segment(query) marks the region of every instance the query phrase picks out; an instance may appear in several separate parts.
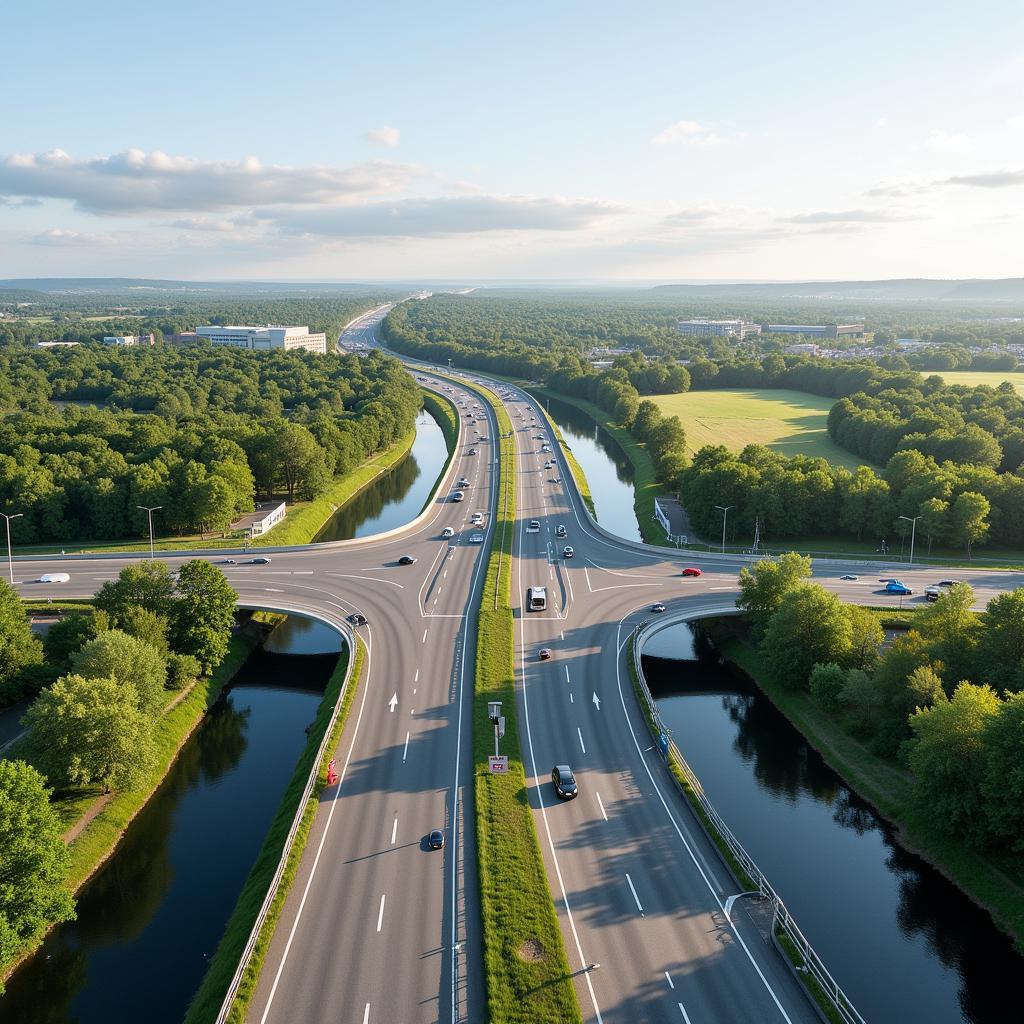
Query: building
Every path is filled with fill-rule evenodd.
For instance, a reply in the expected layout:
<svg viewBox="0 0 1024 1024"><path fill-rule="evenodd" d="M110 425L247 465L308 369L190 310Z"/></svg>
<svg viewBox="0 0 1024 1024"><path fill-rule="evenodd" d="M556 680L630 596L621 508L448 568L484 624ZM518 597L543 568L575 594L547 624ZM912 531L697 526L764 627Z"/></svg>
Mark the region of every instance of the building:
<svg viewBox="0 0 1024 1024"><path fill-rule="evenodd" d="M764 333L783 334L789 334L830 339L847 336L862 336L865 332L865 323L852 323L850 324L802 325L786 324L764 324L760 326Z"/></svg>
<svg viewBox="0 0 1024 1024"><path fill-rule="evenodd" d="M146 335L122 336L105 336L103 339L104 344L112 345L122 347L132 347L142 345L152 346L154 343L154 335L150 333Z"/></svg>
<svg viewBox="0 0 1024 1024"><path fill-rule="evenodd" d="M272 527L285 518L287 505L283 502L257 504L255 511L246 515L231 523L231 530L246 530L250 538L259 536L269 531Z"/></svg>
<svg viewBox="0 0 1024 1024"><path fill-rule="evenodd" d="M230 345L251 350L264 351L275 349L293 350L300 349L322 354L326 353L326 335L322 333L311 334L307 326L292 326L268 325L260 327L244 326L214 326L199 327L196 332L199 337L205 338L215 345Z"/></svg>
<svg viewBox="0 0 1024 1024"><path fill-rule="evenodd" d="M67 347L74 347L80 344L78 341L41 341L36 343L36 348L45 349Z"/></svg>
<svg viewBox="0 0 1024 1024"><path fill-rule="evenodd" d="M786 346L784 351L789 354L800 354L813 356L817 356L825 353L828 351L820 348L816 343L794 343Z"/></svg>
<svg viewBox="0 0 1024 1024"><path fill-rule="evenodd" d="M742 339L748 335L759 335L762 329L760 325L739 319L731 320L712 320L701 318L678 321L677 327L682 334L693 336L733 336Z"/></svg>

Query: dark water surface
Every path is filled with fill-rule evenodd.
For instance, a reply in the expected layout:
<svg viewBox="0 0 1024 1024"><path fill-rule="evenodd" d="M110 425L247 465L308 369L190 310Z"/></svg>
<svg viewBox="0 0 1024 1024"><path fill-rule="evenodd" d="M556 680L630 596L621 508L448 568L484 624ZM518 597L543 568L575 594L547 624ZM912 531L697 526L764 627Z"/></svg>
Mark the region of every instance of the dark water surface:
<svg viewBox="0 0 1024 1024"><path fill-rule="evenodd" d="M432 416L424 410L418 416L416 424L416 438L408 455L349 502L328 521L313 540L317 542L342 540L366 536L400 527L416 518L424 507L447 460L448 450L442 430Z"/></svg>
<svg viewBox="0 0 1024 1024"><path fill-rule="evenodd" d="M954 1024L1005 1024L1024 1020L1020 991L1024 960L985 914L927 864L898 845L889 826L842 781L746 676L720 664L706 640L683 625L665 630L655 638L657 657L644 656L644 671L667 727L719 812L779 892L809 940L869 1024ZM670 656L693 658L697 660L665 660Z"/></svg>
<svg viewBox="0 0 1024 1024"><path fill-rule="evenodd" d="M543 403L584 471L594 501L596 516L601 526L620 537L638 541L642 540L634 509L634 473L632 465L615 439L588 415L573 405L552 398L543 399Z"/></svg>
<svg viewBox="0 0 1024 1024"><path fill-rule="evenodd" d="M78 899L77 920L55 929L39 952L9 982L7 994L0 998L0 1022L15 1024L116 1024L120 1022L179 1023L202 978L296 764L327 679L338 661L336 641L333 654L294 656L257 649L187 743L165 781L136 818L112 857L87 885ZM291 643L287 635L277 638L279 649L300 649L314 631L298 628Z"/></svg>

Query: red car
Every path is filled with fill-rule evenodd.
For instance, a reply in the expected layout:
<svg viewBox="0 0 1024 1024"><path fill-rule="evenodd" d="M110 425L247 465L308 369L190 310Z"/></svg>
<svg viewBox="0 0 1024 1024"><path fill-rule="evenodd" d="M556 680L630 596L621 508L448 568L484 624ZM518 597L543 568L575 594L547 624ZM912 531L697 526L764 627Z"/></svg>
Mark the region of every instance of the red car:
<svg viewBox="0 0 1024 1024"><path fill-rule="evenodd" d="M694 567L687 567L682 570L681 576L686 577L698 577L702 575L701 569Z"/></svg>

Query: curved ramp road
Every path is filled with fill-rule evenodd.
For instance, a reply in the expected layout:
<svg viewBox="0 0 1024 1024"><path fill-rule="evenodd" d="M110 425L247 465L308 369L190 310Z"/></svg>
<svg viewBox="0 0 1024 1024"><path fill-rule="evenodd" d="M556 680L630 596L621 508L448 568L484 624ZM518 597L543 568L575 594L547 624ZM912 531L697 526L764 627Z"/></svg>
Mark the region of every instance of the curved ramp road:
<svg viewBox="0 0 1024 1024"><path fill-rule="evenodd" d="M368 646L365 675L336 754L340 782L325 790L301 864L276 929L248 1018L256 1022L424 1022L485 1019L472 814L465 813L465 792L471 785L470 703L476 638L467 628L471 606L477 600L487 545L469 543L471 514L481 511L488 542L495 499L493 444L475 442L474 427L463 426L458 448L435 501L421 521L395 534L286 551L260 550L270 565L243 564L249 556L231 555L239 564L220 564L243 606L297 612L346 630L352 613L365 614L368 624L354 627ZM24 597L87 597L139 555L126 557L20 560L14 564L18 590ZM68 571L71 582L57 586L35 583L44 572ZM464 476L470 480L464 503L451 503L452 482ZM425 839L435 827L445 830L445 849L429 851ZM483 405L478 429L493 438L496 424ZM449 398L447 382L427 382ZM167 558L172 568L195 554ZM397 564L405 553L417 559L413 565ZM451 540L441 537L445 526L455 530Z"/></svg>

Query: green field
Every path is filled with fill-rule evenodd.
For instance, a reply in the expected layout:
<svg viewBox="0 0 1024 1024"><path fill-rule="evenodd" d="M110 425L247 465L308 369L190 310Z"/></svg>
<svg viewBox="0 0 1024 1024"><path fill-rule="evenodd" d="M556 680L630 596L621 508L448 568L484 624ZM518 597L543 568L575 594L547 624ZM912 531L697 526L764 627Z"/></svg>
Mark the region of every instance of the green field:
<svg viewBox="0 0 1024 1024"><path fill-rule="evenodd" d="M705 445L723 445L735 452L752 443L764 445L787 456L802 455L827 458L832 463L854 469L864 461L832 443L827 433L827 416L834 400L791 390L761 389L699 391L653 397L655 402L665 415L678 415L686 431L688 450L692 453Z"/></svg>
<svg viewBox="0 0 1024 1024"><path fill-rule="evenodd" d="M1011 381L1019 394L1024 395L1024 373L1014 373L1003 371L942 371L934 375L940 376L947 384L972 386L987 385L994 387L1005 381ZM925 376L933 375L926 372Z"/></svg>

